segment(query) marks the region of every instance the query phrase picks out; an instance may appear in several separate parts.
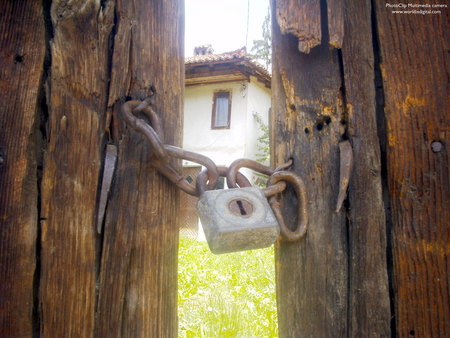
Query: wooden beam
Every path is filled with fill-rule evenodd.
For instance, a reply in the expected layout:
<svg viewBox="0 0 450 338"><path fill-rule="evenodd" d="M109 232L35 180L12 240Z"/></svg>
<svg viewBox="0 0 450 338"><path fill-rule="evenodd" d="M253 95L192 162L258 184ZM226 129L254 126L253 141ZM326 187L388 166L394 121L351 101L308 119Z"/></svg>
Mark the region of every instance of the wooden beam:
<svg viewBox="0 0 450 338"><path fill-rule="evenodd" d="M48 146L45 155L42 185L42 239L40 295L41 319L41 335L50 337L75 336L91 337L94 331L96 268L96 222L95 207L101 167L106 118L105 110L108 90L108 40L113 24L113 8L110 3L104 8L96 1L73 1L69 11L66 1L53 1L51 7L51 24L55 32L51 44L51 75L48 86L49 124Z"/></svg>
<svg viewBox="0 0 450 338"><path fill-rule="evenodd" d="M193 77L189 76L186 76L185 84L186 86L202 84L222 83L224 82L247 81L249 81L249 76L247 76L241 73L237 74L225 74L221 75L203 76L199 77L197 76Z"/></svg>
<svg viewBox="0 0 450 338"><path fill-rule="evenodd" d="M397 14L384 1L376 0L376 19L381 57L381 67L385 97L385 114L387 126L387 166L389 193L392 210L393 283L395 298L395 320L397 336L441 337L449 335L450 321L450 310L448 268L448 255L450 251L449 228L450 211L449 156L450 134L448 99L448 48L449 14L448 8L408 8L419 10L441 10L440 14ZM430 6L443 4L441 0L427 1Z"/></svg>
<svg viewBox="0 0 450 338"><path fill-rule="evenodd" d="M282 34L292 34L298 38L298 47L299 51L308 54L311 49L321 44L322 38L322 33L320 13L320 1L314 0L277 0L274 7L275 17Z"/></svg>
<svg viewBox="0 0 450 338"><path fill-rule="evenodd" d="M258 66L245 59L236 59L231 61L219 63L211 62L210 63L206 62L201 64L187 64L185 76L186 78L186 85L201 84L206 84L222 82L249 80L249 76L253 76L267 87L270 88L271 84L271 78L268 72L264 70L261 66Z"/></svg>
<svg viewBox="0 0 450 338"><path fill-rule="evenodd" d="M347 125L347 136L353 147L354 162L348 192L348 206L347 210L349 238L349 336L360 337L370 335L388 338L391 334L390 329L391 313L390 309L386 251L386 223L385 208L382 195L380 142L377 133L374 56L372 42L371 15L371 0L346 0L341 4L345 10L345 33L342 50L345 85L346 119L342 121Z"/></svg>
<svg viewBox="0 0 450 338"><path fill-rule="evenodd" d="M344 213L334 213L339 183L339 145L342 135L341 120L344 114L341 90L342 83L337 50L329 48L328 41L324 38L322 44L310 50L308 55L298 51L297 37L293 35L283 35L278 22L273 24L273 61L271 135L273 153L271 157L274 167L292 158L294 162L293 170L304 179L308 192L309 227L306 237L296 242L279 242L276 246L276 264L279 331L281 337L314 337L346 336L348 331L347 325L348 275L347 264L348 258L346 217ZM296 1L282 1L301 18L308 18L308 24L313 27L320 26L320 7L303 7L295 8ZM283 199L285 220L292 226L296 223L296 199L292 190L288 190ZM278 8L278 2L273 1L273 8Z"/></svg>
<svg viewBox="0 0 450 338"><path fill-rule="evenodd" d="M329 40L329 44L336 48L342 48L344 37L344 14L347 10L344 0L327 0L327 16L328 26Z"/></svg>
<svg viewBox="0 0 450 338"><path fill-rule="evenodd" d="M182 55L183 37L182 25L183 6L178 0L156 1L102 1L72 1L69 11L65 1L52 1L51 16L54 35L51 44L51 76L49 84L49 142L45 158L42 185L42 262L40 286L41 334L45 336L131 336L142 335L168 337L177 336L177 299L178 191L150 166L150 147L143 137L123 125L119 109L127 97L142 99L153 93L155 100L154 109L160 114L168 144L180 145L184 81L184 68ZM118 145L117 168L106 212L104 230L99 236L96 232L96 207L101 179L101 169L106 141ZM180 161L172 161L176 168Z"/></svg>
<svg viewBox="0 0 450 338"><path fill-rule="evenodd" d="M160 116L165 134L164 143L181 146L181 135L184 82L183 41L184 37L182 25L184 12L183 2L175 0L136 0L132 1L119 1L116 9L117 21L108 109L117 125L115 135L119 147L118 168L105 220L105 228L99 280L99 293L96 323L96 334L101 337L122 336L176 337L177 333L177 266L179 191L151 167L150 146L144 137L123 125L119 110L125 96L142 99L154 92L154 109ZM171 161L174 167L180 167L180 161Z"/></svg>
<svg viewBox="0 0 450 338"><path fill-rule="evenodd" d="M33 308L35 304L34 279L36 273L36 242L38 234L38 160L41 148L39 133L40 121L38 111L40 107L40 93L45 51L45 30L41 2L32 1L0 1L0 84L1 88L0 103L0 281L0 331L3 336L31 336L33 332Z"/></svg>

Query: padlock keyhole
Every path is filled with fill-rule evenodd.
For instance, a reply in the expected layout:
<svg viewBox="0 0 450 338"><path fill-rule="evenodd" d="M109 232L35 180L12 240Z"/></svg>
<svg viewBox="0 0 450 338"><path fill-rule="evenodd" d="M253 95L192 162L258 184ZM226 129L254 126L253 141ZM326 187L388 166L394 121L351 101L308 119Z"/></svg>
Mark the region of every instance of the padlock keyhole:
<svg viewBox="0 0 450 338"><path fill-rule="evenodd" d="M236 202L240 210L241 215L245 216L246 214L247 216L247 213L245 209L241 200L240 200L236 201Z"/></svg>
<svg viewBox="0 0 450 338"><path fill-rule="evenodd" d="M233 199L229 204L229 208L233 213L234 214L240 216L247 217L251 215L253 211L253 206L250 201L241 198L239 199Z"/></svg>

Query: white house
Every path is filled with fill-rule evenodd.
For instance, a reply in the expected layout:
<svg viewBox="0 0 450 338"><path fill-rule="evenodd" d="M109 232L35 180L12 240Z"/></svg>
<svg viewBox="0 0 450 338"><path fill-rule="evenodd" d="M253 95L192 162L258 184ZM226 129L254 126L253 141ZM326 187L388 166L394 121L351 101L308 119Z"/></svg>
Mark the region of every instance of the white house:
<svg viewBox="0 0 450 338"><path fill-rule="evenodd" d="M254 159L259 151L257 147L257 138L262 134L254 116L256 112L261 118L268 125L268 115L271 104L271 78L269 73L262 67L251 60L244 48L231 52L220 54L214 54L210 45L195 48L193 57L185 59L185 86L183 148L200 153L209 157L218 165L223 165L227 166L236 159L244 157ZM183 194L182 199L182 223L196 223L195 200L190 198ZM183 167L185 177L191 176L194 180L202 168L198 165L184 160ZM243 173L251 180L251 173L248 171Z"/></svg>

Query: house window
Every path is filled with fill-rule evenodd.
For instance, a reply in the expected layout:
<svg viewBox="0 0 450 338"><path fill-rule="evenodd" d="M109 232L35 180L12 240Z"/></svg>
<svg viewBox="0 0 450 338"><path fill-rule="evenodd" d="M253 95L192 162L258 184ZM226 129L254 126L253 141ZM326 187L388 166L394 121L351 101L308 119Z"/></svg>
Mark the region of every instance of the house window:
<svg viewBox="0 0 450 338"><path fill-rule="evenodd" d="M231 91L220 91L215 93L214 94L213 107L211 129L226 129L230 128L231 106Z"/></svg>

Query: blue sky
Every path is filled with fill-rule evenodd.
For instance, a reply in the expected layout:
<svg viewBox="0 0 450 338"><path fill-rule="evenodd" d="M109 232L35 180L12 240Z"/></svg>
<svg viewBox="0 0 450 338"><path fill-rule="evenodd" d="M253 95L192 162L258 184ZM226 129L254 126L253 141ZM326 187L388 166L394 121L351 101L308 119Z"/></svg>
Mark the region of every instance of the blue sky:
<svg viewBox="0 0 450 338"><path fill-rule="evenodd" d="M269 5L269 0L185 0L185 56L192 56L194 47L206 44L211 44L215 53L221 53L238 49L246 45L247 18L247 13L249 13L249 21L247 51L250 52L252 46L253 40L262 39L262 24L267 13Z"/></svg>

